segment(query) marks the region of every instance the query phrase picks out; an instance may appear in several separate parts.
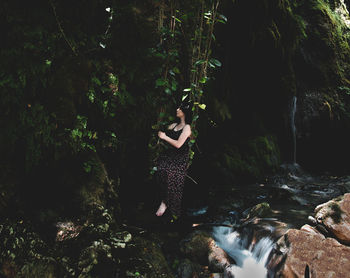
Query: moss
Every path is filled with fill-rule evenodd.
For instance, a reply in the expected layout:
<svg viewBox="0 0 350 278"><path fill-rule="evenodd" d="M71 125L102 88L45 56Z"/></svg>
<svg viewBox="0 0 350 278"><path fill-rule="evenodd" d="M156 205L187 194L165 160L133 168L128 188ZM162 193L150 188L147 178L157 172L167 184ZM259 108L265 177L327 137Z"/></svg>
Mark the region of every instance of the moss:
<svg viewBox="0 0 350 278"><path fill-rule="evenodd" d="M23 266L21 270L21 274L20 277L27 278L54 278L59 277L57 269L57 267L54 263L40 262L30 262Z"/></svg>
<svg viewBox="0 0 350 278"><path fill-rule="evenodd" d="M317 66L321 71L326 79L328 79L329 84L346 79L345 75L348 71L349 64L348 64L350 49L348 39L348 28L339 15L334 11L332 9L328 3L322 0L315 0L307 2L306 10L309 9L310 15L305 13L304 18L308 20L309 26L307 32L310 36L310 40L307 42L317 46L318 57L323 57L317 61Z"/></svg>
<svg viewBox="0 0 350 278"><path fill-rule="evenodd" d="M270 216L272 213L270 206L267 202L263 202L263 203L258 204L252 208L251 209L247 217L248 218L250 219L256 217L261 217L261 218Z"/></svg>
<svg viewBox="0 0 350 278"><path fill-rule="evenodd" d="M251 159L250 162L256 165L256 167L264 171L269 172L276 170L280 163L280 154L279 149L276 143L276 137L268 135L266 136L259 136L248 141L247 145L247 149Z"/></svg>
<svg viewBox="0 0 350 278"><path fill-rule="evenodd" d="M166 259L163 254L161 248L155 243L147 239L136 236L133 241L135 245L129 248L128 260L128 264L126 272L127 277L132 277L132 274L138 273L143 277L157 278L160 277L174 277Z"/></svg>
<svg viewBox="0 0 350 278"><path fill-rule="evenodd" d="M249 178L258 179L270 173L274 173L280 165L280 153L276 138L271 135L261 136L254 137L245 142L235 146L229 145L225 145L221 156L215 166L224 169L227 174L233 173L235 176Z"/></svg>
<svg viewBox="0 0 350 278"><path fill-rule="evenodd" d="M343 211L341 209L338 203L333 202L330 206L330 210L331 209L329 213L324 216L329 217L331 217L333 219L334 223L339 224L342 218Z"/></svg>

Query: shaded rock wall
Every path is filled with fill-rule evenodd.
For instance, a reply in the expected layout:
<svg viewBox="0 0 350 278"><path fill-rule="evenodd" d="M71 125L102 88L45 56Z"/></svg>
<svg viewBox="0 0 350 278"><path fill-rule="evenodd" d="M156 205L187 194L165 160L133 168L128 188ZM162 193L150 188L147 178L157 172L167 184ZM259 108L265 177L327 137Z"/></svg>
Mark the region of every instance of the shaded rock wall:
<svg viewBox="0 0 350 278"><path fill-rule="evenodd" d="M293 158L293 136L291 126L291 104L293 95L297 97L297 108L295 116L297 162L310 170L344 172L348 169L336 156L344 158L349 154L348 139L349 116L347 112L349 108L349 27L337 8L342 5L341 1L334 1L333 5L325 1L255 1L237 1L233 4L226 2L223 11L228 18L228 24L217 28L217 44L213 52L223 62L223 66L216 76L208 96L209 103L208 114L216 123L216 127L208 129L203 128L203 141L212 134L222 134L217 143L208 145L208 149L216 151L215 145L224 142L239 149L234 156L239 157L240 165L248 164L249 156L244 154L250 151L240 143L248 138L262 136L275 136L280 156L279 162L291 162ZM276 164L272 165L265 158L259 158L263 166L273 171ZM237 175L242 174L239 170L232 168Z"/></svg>

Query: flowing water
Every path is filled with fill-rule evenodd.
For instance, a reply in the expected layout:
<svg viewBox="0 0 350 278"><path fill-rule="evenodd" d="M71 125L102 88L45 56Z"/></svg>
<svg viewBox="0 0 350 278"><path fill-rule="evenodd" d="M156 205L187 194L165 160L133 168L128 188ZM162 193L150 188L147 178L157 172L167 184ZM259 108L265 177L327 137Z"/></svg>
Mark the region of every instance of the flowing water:
<svg viewBox="0 0 350 278"><path fill-rule="evenodd" d="M240 194L235 194L231 200L232 206L235 210L226 211L226 216L217 219L211 231L212 235L218 246L222 248L234 262L225 270L224 277L247 278L274 278L273 270L268 268L269 258L277 240L282 235L290 228L300 229L303 224L311 224L307 218L314 215L314 210L316 206L345 193L350 191L350 176L345 177L325 176L313 176L304 172L299 165L294 164L281 166L282 173L271 178L264 184L255 184L247 185L237 190ZM252 206L260 203L269 203L270 211L268 217L247 217ZM207 214L207 207L200 209L197 215ZM235 205L242 198L246 199L239 209Z"/></svg>
<svg viewBox="0 0 350 278"><path fill-rule="evenodd" d="M245 185L236 189L233 193L226 192L217 198L225 203L219 211L218 215L206 218L214 224L211 233L218 246L222 248L231 259L233 264L226 268L224 274L224 278L274 278L273 270L268 267L270 258L277 240L290 228L300 229L304 224L308 224L314 215L314 210L316 206L350 191L350 176L340 177L328 175L322 176L312 175L304 171L297 163L297 150L295 118L297 107L297 99L295 95L291 100L290 111L290 124L292 140L292 163L282 164L280 174L266 179L264 183ZM252 207L262 203L267 204L270 209L268 217L254 216L249 215ZM209 214L211 206L221 206L216 203L194 211L188 213L194 217L199 216L204 217Z"/></svg>
<svg viewBox="0 0 350 278"><path fill-rule="evenodd" d="M215 227L213 231L213 236L219 246L234 260L235 264L230 265L225 271L225 277L246 278L246 277L263 278L267 277L268 271L266 267L270 253L273 247L273 240L268 237L264 237L256 242L250 240L246 234L242 234L228 227Z"/></svg>

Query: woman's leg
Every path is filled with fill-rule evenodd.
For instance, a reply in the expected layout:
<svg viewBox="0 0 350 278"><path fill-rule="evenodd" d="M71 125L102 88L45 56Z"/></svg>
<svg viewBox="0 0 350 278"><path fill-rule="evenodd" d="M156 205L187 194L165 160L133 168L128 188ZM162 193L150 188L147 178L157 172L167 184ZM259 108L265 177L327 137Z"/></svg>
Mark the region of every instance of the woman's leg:
<svg viewBox="0 0 350 278"><path fill-rule="evenodd" d="M167 204L166 203L168 199L168 180L169 180L168 176L168 172L165 170L159 170L156 174L158 186L159 186L160 198L162 200L160 205L156 213L157 216L162 216L167 208Z"/></svg>
<svg viewBox="0 0 350 278"><path fill-rule="evenodd" d="M169 176L168 191L168 195L167 202L166 202L173 216L178 217L181 215L182 199L184 184L185 177L183 173L176 172L172 172Z"/></svg>
<svg viewBox="0 0 350 278"><path fill-rule="evenodd" d="M162 201L156 213L157 216L162 216L167 208L166 203L165 205L164 201Z"/></svg>

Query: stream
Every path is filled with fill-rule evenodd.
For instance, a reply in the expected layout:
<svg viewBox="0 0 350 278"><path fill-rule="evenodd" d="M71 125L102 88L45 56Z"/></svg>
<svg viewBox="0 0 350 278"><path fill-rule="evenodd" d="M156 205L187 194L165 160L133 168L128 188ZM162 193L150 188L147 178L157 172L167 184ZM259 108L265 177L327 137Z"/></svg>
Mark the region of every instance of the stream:
<svg viewBox="0 0 350 278"><path fill-rule="evenodd" d="M248 278L270 278L274 277L273 271L267 267L274 245L278 238L290 228L298 229L305 224L311 224L308 216L313 216L315 207L331 199L350 191L350 176L339 177L330 175L316 176L307 173L296 163L281 165L281 174L268 178L265 183L261 183L245 185L236 190L231 194L226 192L226 199L222 206L216 203L217 209L210 209L214 204L195 209L187 209L187 216L193 222L202 222L203 228L210 232L217 245L222 248L234 263L227 267L223 277ZM270 208L267 216L253 217L249 216L252 207L266 202Z"/></svg>

